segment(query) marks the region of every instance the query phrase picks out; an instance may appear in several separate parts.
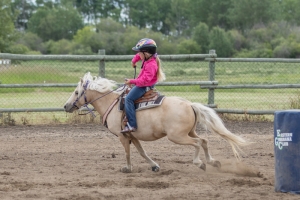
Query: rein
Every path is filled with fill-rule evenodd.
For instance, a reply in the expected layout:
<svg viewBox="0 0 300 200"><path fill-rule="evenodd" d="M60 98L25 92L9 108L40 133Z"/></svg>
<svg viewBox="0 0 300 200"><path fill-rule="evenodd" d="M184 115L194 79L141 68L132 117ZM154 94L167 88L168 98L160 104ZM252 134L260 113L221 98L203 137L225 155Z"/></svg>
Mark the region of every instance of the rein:
<svg viewBox="0 0 300 200"><path fill-rule="evenodd" d="M91 113L93 117L97 117L96 116L93 112L93 110L88 107L88 105L96 101L97 100L102 98L115 91L116 91L122 87L125 87L125 84L122 85L114 90L111 91L93 100L89 102L87 102L87 98L86 97L85 92L87 89L88 85L90 82L91 81L87 81L85 85L83 85L83 89L84 89L81 94L81 95L77 97L75 101L73 102L73 106L77 108L78 109L80 109L76 104L82 96L84 96L85 104L81 107L86 107L88 110L88 112L83 114L78 114L81 115L86 115L90 113Z"/></svg>

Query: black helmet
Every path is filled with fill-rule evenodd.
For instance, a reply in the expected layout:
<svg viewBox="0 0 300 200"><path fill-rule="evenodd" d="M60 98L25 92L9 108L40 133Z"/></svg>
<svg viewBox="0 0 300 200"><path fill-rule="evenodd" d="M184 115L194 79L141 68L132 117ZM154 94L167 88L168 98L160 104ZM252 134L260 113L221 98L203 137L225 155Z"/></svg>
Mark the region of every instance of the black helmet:
<svg viewBox="0 0 300 200"><path fill-rule="evenodd" d="M132 49L132 50L140 52L147 52L151 54L155 54L156 52L157 45L156 44L154 40L148 38L144 38L140 40Z"/></svg>

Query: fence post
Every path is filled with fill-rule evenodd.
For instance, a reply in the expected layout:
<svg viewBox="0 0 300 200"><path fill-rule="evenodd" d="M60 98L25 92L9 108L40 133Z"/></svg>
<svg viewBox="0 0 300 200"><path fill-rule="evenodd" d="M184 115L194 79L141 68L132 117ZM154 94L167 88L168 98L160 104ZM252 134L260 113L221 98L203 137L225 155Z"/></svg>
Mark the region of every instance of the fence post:
<svg viewBox="0 0 300 200"><path fill-rule="evenodd" d="M209 61L209 81L214 81L215 79L215 61ZM208 95L208 105L213 105L214 103L214 90L213 88L209 88ZM214 50L209 50L209 54L216 54L216 51Z"/></svg>
<svg viewBox="0 0 300 200"><path fill-rule="evenodd" d="M104 59L103 59L99 61L99 77L105 78L105 63ZM98 55L105 55L105 49L99 49L98 51Z"/></svg>

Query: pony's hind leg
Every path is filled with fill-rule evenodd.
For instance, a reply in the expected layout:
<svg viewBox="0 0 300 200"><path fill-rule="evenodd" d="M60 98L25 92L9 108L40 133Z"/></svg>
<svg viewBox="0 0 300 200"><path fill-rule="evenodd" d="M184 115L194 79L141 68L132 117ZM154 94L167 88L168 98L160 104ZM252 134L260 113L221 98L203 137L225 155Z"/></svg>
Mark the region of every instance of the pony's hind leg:
<svg viewBox="0 0 300 200"><path fill-rule="evenodd" d="M205 153L205 155L207 163L215 167L219 168L221 167L221 163L217 160L216 160L210 156L212 155L209 154L208 145L208 141L206 139L200 138L201 142L202 140L201 145Z"/></svg>
<svg viewBox="0 0 300 200"><path fill-rule="evenodd" d="M157 172L158 172L160 168L158 164L151 159L146 153L142 146L141 147L141 143L135 138L133 139L132 137L132 141L135 146L142 157L146 159L149 164L150 164L152 171Z"/></svg>
<svg viewBox="0 0 300 200"><path fill-rule="evenodd" d="M187 135L179 137L177 136L179 135L167 135L168 139L173 142L177 144L186 145L191 145L195 147L195 153L193 159L193 164L200 168L201 169L205 171L206 170L206 166L200 158L200 147L202 142L200 138L198 137L191 137Z"/></svg>
<svg viewBox="0 0 300 200"><path fill-rule="evenodd" d="M197 135L195 131L191 131L188 135L194 138L198 138L202 141L200 143L204 151L207 163L208 164L212 165L212 166L220 168L221 167L221 163L217 160L213 159L209 152L208 147L208 142L207 140L202 138Z"/></svg>

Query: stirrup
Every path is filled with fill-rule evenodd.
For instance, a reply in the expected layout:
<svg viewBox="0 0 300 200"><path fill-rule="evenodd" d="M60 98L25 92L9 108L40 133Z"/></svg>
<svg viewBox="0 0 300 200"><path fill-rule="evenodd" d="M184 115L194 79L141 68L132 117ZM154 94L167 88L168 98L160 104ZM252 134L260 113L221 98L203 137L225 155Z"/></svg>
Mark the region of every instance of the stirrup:
<svg viewBox="0 0 300 200"><path fill-rule="evenodd" d="M122 133L126 133L135 132L136 130L137 129L133 127L129 127L127 124L125 127L121 132Z"/></svg>

